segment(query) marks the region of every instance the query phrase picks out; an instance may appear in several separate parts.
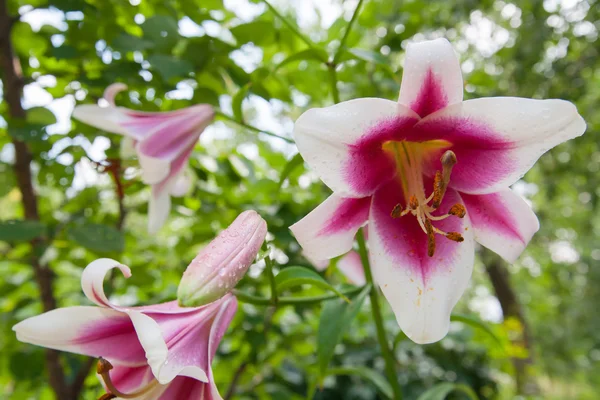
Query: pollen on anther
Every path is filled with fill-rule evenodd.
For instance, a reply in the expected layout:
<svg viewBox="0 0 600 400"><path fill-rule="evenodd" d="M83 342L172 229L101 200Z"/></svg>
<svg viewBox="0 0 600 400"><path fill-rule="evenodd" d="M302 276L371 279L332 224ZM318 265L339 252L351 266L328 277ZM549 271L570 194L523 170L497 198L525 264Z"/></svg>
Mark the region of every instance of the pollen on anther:
<svg viewBox="0 0 600 400"><path fill-rule="evenodd" d="M430 220L426 219L424 222L425 227L427 232L428 244L428 255L429 257L433 257L436 247L434 230L432 224Z"/></svg>
<svg viewBox="0 0 600 400"><path fill-rule="evenodd" d="M400 204L396 204L389 215L393 218L397 218L401 217L402 210L402 206Z"/></svg>
<svg viewBox="0 0 600 400"><path fill-rule="evenodd" d="M412 195L409 200L409 205L410 209L415 210L419 207L419 203L418 200L415 195Z"/></svg>
<svg viewBox="0 0 600 400"><path fill-rule="evenodd" d="M452 206L448 212L448 214L456 216L463 219L466 214L466 209L463 204L457 203Z"/></svg>
<svg viewBox="0 0 600 400"><path fill-rule="evenodd" d="M446 238L459 243L464 241L464 239L460 233L456 232L449 232L446 234Z"/></svg>

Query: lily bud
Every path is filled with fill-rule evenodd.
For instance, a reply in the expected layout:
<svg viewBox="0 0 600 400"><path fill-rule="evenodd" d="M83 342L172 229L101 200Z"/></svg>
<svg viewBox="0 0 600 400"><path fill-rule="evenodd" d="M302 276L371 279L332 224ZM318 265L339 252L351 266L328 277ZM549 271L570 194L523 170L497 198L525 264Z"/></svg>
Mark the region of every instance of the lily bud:
<svg viewBox="0 0 600 400"><path fill-rule="evenodd" d="M186 307L206 305L220 298L232 289L243 276L255 259L265 239L267 231L266 222L254 211L245 211L238 216L228 228L224 230L207 246L200 252L187 268L180 282L178 290L178 300L180 305Z"/></svg>

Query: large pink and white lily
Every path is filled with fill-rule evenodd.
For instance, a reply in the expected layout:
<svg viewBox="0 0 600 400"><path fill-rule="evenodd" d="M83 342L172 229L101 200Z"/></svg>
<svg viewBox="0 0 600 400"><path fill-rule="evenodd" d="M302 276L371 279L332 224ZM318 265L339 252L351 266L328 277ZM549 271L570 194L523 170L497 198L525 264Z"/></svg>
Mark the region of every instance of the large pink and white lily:
<svg viewBox="0 0 600 400"><path fill-rule="evenodd" d="M475 240L510 262L515 261L539 227L536 216L524 200L509 189L548 149L584 133L586 125L573 104L562 100L538 100L509 97L483 98L463 101L463 83L459 61L447 39L438 39L409 45L407 49L402 82L398 102L374 98L360 98L324 108L307 110L296 122L294 136L301 155L333 193L328 199L291 228L305 252L315 259L333 258L350 250L357 230L368 222L369 230L368 244L374 277L390 304L403 331L415 342L428 343L440 340L448 333L450 313L468 285L473 266Z"/></svg>
<svg viewBox="0 0 600 400"><path fill-rule="evenodd" d="M233 295L227 294L218 300L202 307L184 308L178 306L177 301L141 307L120 307L110 302L104 292L103 283L106 274L112 269L117 268L127 277L131 276L130 268L110 259L98 259L84 269L81 282L85 295L98 306L78 306L57 309L25 320L14 326L18 340L49 348L103 358L113 368L102 375L106 390L110 393L106 398L119 397L152 400L221 399L212 377L211 362L219 344L237 309L237 300Z"/></svg>
<svg viewBox="0 0 600 400"><path fill-rule="evenodd" d="M117 83L109 86L105 91L104 98L108 103L108 108L95 105L79 105L73 111L73 117L85 123L106 131L124 135L134 146L142 172L141 177L145 183L153 185L149 205L149 216L148 229L151 234L158 231L166 221L171 207L171 196L179 197L188 192L191 183L190 178L185 172L191 153L201 134L214 119L214 111L211 105L201 104L170 112L143 112L116 106L114 96L127 88L124 84Z"/></svg>

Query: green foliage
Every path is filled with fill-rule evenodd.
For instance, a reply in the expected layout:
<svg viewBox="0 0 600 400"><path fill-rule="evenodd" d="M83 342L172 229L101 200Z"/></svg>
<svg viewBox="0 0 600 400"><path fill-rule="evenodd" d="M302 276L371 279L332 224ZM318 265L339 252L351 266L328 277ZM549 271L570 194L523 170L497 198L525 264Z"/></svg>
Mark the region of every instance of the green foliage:
<svg viewBox="0 0 600 400"><path fill-rule="evenodd" d="M41 259L55 278L54 292L60 307L86 303L79 282L82 269L97 257L110 256L131 267L133 275L128 281L115 274L107 290L126 303L138 305L174 300L180 276L198 251L243 210L256 209L268 222L278 287L287 291L270 321L265 318L272 306L269 278L258 262L240 283L240 309L220 348L213 366L218 387L224 396L239 366L246 365L237 382L234 399L302 399L314 387L314 399L364 399L391 398L368 304L359 307L366 292L349 294L351 304L335 297L330 290L344 287L345 278L334 268L315 273L288 229L331 194L305 166L294 145L272 135L292 139L292 122L307 108L331 105L331 62L337 54L335 70L341 100L367 96L397 99L405 46L410 40L446 36L461 56L467 97L502 96L562 98L575 102L588 124L588 133L545 154L517 187L532 203L542 226L522 257L509 268L512 285L523 306L531 332L535 363L529 367L539 386L530 399L596 399L600 389L600 319L596 307L600 292L600 189L600 112L599 4L597 0L571 2L525 1L422 1L365 0L342 49L337 52L349 22L346 14L355 1L273 2L272 9L259 0L234 2L218 0L134 1L106 0L7 0L10 13L21 16L12 27L12 44L23 69L27 113L24 119L11 118L6 100L7 87L1 87L0 116L0 355L0 393L12 400L52 399L43 350L17 341L11 326L43 309L31 264L34 258ZM512 320L494 318L497 302L484 269L489 262L480 251L471 287L459 303L449 336L437 345L418 346L403 337L388 306L384 311L386 330L395 336L396 371L406 399L514 399L515 377L511 359L528 355L519 339L524 327ZM100 162L119 157L122 138L68 118L73 103L97 103L106 86L116 81L126 83L130 90L116 98L119 105L145 111L170 111L202 102L220 107L224 116L202 135L189 163L195 181L188 195L174 199L168 224L155 236L146 233L149 190L139 179L136 159L123 158L119 177L125 195L120 199L113 176ZM40 222L25 220L15 174L12 138L27 142L33 156L33 185L38 195ZM93 373L85 381L82 399L98 399L101 387ZM306 8L300 14L295 4L333 4L306 22ZM63 359L68 379L74 378L83 360L72 355Z"/></svg>

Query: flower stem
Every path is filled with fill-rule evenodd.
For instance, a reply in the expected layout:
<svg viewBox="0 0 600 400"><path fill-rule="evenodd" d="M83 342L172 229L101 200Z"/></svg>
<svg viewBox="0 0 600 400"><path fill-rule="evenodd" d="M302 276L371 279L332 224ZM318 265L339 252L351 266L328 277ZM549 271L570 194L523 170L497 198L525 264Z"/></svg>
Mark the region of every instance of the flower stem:
<svg viewBox="0 0 600 400"><path fill-rule="evenodd" d="M330 81L332 93L334 104L336 104L340 102L339 91L337 87L337 76L336 65L334 64L328 64L328 66Z"/></svg>
<svg viewBox="0 0 600 400"><path fill-rule="evenodd" d="M276 283L275 278L273 271L273 263L268 253L264 259L267 272L269 279L271 294L271 301L273 306L277 307L278 303L278 299ZM268 252L269 250L266 241L262 247L263 251Z"/></svg>
<svg viewBox="0 0 600 400"><path fill-rule="evenodd" d="M257 133L261 133L280 139L293 144L294 142L293 140L277 134L257 128L241 121L237 120L233 117L226 114L219 110L215 110L215 116L221 119L232 122L240 126L249 130Z"/></svg>
<svg viewBox="0 0 600 400"><path fill-rule="evenodd" d="M315 48L314 44L305 36L301 33L297 27L288 20L280 13L266 0L262 0L267 6L273 14L285 24L292 32L310 48Z"/></svg>
<svg viewBox="0 0 600 400"><path fill-rule="evenodd" d="M338 62L345 48L347 40L352 29L354 23L358 16L362 6L364 0L359 0L359 1L349 22L346 28L344 35L341 40L339 46L333 59L333 63L335 66Z"/></svg>
<svg viewBox="0 0 600 400"><path fill-rule="evenodd" d="M370 299L373 316L376 327L378 339L385 362L385 368L388 379L393 391L395 400L402 400L402 393L396 375L395 365L396 363L394 356L390 350L389 343L387 339L380 307L378 292L374 284L363 233L361 228L356 235L359 247L359 252L364 270L367 283L373 285L370 294Z"/></svg>
<svg viewBox="0 0 600 400"><path fill-rule="evenodd" d="M305 297L278 297L278 306L293 305L308 305L320 303L320 302L340 297L338 294L333 293L324 295ZM261 305L266 306L273 304L272 298L268 298L251 295L239 290L234 289L233 294L242 302L257 305ZM357 287L346 290L340 291L343 295L350 296L361 291L365 287Z"/></svg>

